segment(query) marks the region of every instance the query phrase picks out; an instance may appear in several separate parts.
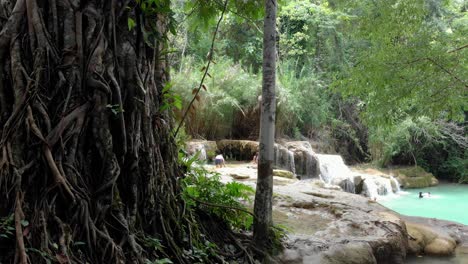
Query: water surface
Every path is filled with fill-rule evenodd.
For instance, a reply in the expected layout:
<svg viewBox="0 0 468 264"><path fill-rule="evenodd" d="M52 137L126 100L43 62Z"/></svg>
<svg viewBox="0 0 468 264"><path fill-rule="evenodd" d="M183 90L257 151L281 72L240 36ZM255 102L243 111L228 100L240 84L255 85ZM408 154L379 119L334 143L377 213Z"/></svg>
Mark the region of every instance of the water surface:
<svg viewBox="0 0 468 264"><path fill-rule="evenodd" d="M440 184L439 186L420 189L413 189L407 190L401 194L390 197L379 201L381 204L399 213L411 216L418 216L431 218L435 218L453 221L468 225L468 185L450 184ZM424 192L424 198L419 198L419 192ZM426 194L429 192L431 193L430 197Z"/></svg>

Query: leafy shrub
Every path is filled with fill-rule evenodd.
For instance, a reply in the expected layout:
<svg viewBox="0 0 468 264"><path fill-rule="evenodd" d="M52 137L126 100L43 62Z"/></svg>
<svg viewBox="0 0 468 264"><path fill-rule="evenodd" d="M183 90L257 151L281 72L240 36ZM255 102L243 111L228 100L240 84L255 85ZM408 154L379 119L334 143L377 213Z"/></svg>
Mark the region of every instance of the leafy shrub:
<svg viewBox="0 0 468 264"><path fill-rule="evenodd" d="M466 134L463 127L458 126L452 123L443 123L433 121L426 117L421 117L416 119L408 118L396 125L386 129L382 128L373 131L371 136L372 148L372 153L375 159L379 161L380 165L385 166L392 164L401 165L418 165L422 167L440 178L463 182L467 182L468 178L467 172L468 164L466 144Z"/></svg>
<svg viewBox="0 0 468 264"><path fill-rule="evenodd" d="M250 197L254 192L253 188L237 182L232 182L225 184L220 181L220 174L209 172L204 168L196 163L197 155L191 158L182 158L187 170L186 176L182 182L183 190L183 198L189 207L197 207L210 213L214 214L227 222L232 227L242 229L249 229L253 221L252 215L248 213L246 208L240 201L250 201Z"/></svg>
<svg viewBox="0 0 468 264"><path fill-rule="evenodd" d="M202 89L196 102L191 110L186 123L186 129L189 135L203 137L210 139L227 138L231 137L232 125L237 114L245 115L250 111L257 106L257 99L260 92L260 87L261 83L259 77L252 73L247 72L238 64L233 63L230 59L224 58L218 58L215 64L211 64L210 75L206 80L204 84L206 89ZM203 64L196 63L194 59L190 57L183 58L181 70L173 75L174 91L182 96L183 106L187 107L193 96L194 88L197 88L202 77Z"/></svg>

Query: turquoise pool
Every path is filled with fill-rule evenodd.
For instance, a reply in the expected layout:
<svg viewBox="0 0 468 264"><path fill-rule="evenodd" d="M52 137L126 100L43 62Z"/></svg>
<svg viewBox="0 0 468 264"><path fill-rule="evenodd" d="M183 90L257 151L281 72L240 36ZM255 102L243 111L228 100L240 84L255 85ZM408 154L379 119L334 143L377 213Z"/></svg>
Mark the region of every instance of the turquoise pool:
<svg viewBox="0 0 468 264"><path fill-rule="evenodd" d="M419 216L449 220L468 225L468 185L450 184L440 184L439 186L420 189L413 189L407 190L398 195L381 200L379 203L399 213L412 216ZM428 197L425 195L423 199L418 197L419 192L425 193L430 192L432 196Z"/></svg>

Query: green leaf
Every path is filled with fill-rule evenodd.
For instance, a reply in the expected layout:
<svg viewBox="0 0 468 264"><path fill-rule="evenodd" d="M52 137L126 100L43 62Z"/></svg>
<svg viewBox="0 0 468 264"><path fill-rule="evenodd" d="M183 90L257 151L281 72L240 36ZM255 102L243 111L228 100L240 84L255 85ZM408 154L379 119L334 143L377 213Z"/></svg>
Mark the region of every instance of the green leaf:
<svg viewBox="0 0 468 264"><path fill-rule="evenodd" d="M170 259L166 258L162 259L160 259L155 261L155 264L171 264L173 263Z"/></svg>
<svg viewBox="0 0 468 264"><path fill-rule="evenodd" d="M20 222L23 227L25 227L29 225L29 222L26 220L21 220L21 222Z"/></svg>
<svg viewBox="0 0 468 264"><path fill-rule="evenodd" d="M129 17L127 21L128 27L128 28L130 31L136 26L136 22L131 18Z"/></svg>

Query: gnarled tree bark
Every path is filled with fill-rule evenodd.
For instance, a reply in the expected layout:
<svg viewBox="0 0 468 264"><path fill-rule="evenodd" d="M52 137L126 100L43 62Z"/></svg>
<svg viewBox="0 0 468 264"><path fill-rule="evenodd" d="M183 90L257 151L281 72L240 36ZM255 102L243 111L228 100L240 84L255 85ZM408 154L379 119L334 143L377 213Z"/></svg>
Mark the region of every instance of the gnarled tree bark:
<svg viewBox="0 0 468 264"><path fill-rule="evenodd" d="M179 195L178 179L182 176L177 164L176 146L170 135L172 121L168 113L159 111L163 98L160 93L168 79L167 62L163 52L168 22L165 13L148 15L142 12L136 1L72 0L0 0L0 136L0 217L15 216L16 246L7 246L14 238L0 237L0 262L10 263L14 258L20 263L44 263L46 259L72 263L143 263L145 258L168 257L180 263L187 263L182 254L188 224L184 215L184 204ZM144 233L160 240L165 248L156 252L149 251L142 242ZM151 40L156 48L149 48L142 30L155 31L159 37ZM129 17L138 23L131 31L126 24Z"/></svg>

